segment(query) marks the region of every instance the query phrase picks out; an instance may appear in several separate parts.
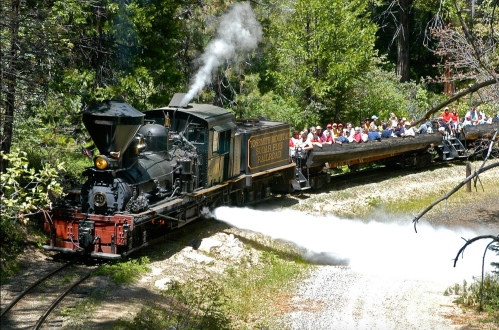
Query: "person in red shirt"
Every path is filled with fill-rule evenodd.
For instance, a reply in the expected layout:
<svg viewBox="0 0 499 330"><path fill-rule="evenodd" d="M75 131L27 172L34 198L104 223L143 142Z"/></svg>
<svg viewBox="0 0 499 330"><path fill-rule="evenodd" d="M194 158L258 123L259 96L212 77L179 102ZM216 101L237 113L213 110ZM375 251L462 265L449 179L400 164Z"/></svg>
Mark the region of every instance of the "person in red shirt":
<svg viewBox="0 0 499 330"><path fill-rule="evenodd" d="M452 119L452 115L449 111L449 107L445 107L444 111L445 112L440 115L440 118L442 118L442 122L444 122L440 124L440 126L445 128L449 133L449 135L452 131L452 124L451 126Z"/></svg>
<svg viewBox="0 0 499 330"><path fill-rule="evenodd" d="M322 142L320 138L317 134L317 130L313 135L312 139L309 141L313 144L311 145L316 145L321 148L322 148Z"/></svg>
<svg viewBox="0 0 499 330"><path fill-rule="evenodd" d="M448 123L450 122L452 118L452 114L449 112L449 108L447 107L445 107L444 111L445 112L441 114L440 117L443 117L443 121L446 123Z"/></svg>
<svg viewBox="0 0 499 330"><path fill-rule="evenodd" d="M324 133L324 140L321 142L324 144L334 144L335 142L335 141L329 130L326 130Z"/></svg>
<svg viewBox="0 0 499 330"><path fill-rule="evenodd" d="M456 108L454 108L452 109L451 118L452 122L451 123L451 128L454 135L455 135L458 130L459 124L459 116L457 112Z"/></svg>
<svg viewBox="0 0 499 330"><path fill-rule="evenodd" d="M353 137L355 142L358 143L360 143L362 140L362 135L360 131L360 127L355 127L355 132Z"/></svg>

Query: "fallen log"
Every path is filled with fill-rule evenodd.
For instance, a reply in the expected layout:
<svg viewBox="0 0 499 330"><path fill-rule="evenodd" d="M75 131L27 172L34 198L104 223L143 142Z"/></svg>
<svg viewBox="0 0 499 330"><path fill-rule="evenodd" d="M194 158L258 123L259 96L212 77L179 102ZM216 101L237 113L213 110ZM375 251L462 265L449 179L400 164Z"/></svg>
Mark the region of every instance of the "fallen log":
<svg viewBox="0 0 499 330"><path fill-rule="evenodd" d="M321 148L315 145L307 160L307 167L311 168L316 167L324 167L325 163L344 163L353 162L358 163L367 162L373 159L379 159L388 158L408 152L422 150L427 148L432 144L437 147L442 141L443 137L440 133L419 135L414 137L392 138L377 140L371 140L366 142L356 143L345 143L341 145L337 144L325 145Z"/></svg>

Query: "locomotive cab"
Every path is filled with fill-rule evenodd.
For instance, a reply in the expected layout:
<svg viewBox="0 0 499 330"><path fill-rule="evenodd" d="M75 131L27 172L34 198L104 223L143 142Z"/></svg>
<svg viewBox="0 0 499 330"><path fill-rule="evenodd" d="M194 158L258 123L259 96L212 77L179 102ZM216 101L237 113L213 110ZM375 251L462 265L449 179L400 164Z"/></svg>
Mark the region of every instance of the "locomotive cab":
<svg viewBox="0 0 499 330"><path fill-rule="evenodd" d="M212 187L240 174L240 167L239 158L236 154L239 149L236 139L236 132L235 115L222 108L205 104L189 104L185 106L180 106L180 102L185 94L177 93L167 107L156 109L145 112L146 120L151 120L160 125L169 125L173 152L178 154L178 145L184 140L185 144L190 148L190 152L197 155L198 170L194 164L193 169L200 171L196 176L193 190Z"/></svg>

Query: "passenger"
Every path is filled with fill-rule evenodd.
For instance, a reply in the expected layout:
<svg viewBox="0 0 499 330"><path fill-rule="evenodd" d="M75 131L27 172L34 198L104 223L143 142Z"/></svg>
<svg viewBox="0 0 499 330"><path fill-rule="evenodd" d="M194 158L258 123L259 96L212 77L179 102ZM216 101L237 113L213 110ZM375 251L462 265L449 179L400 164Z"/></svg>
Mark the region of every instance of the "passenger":
<svg viewBox="0 0 499 330"><path fill-rule="evenodd" d="M302 140L300 134L300 133L298 130L294 130L290 139L289 146L293 148L297 148L298 147L302 144Z"/></svg>
<svg viewBox="0 0 499 330"><path fill-rule="evenodd" d="M439 116L441 117L438 117L438 127L444 127L444 128L449 134L451 133L450 124L445 122L445 118L443 116Z"/></svg>
<svg viewBox="0 0 499 330"><path fill-rule="evenodd" d="M331 134L329 130L326 130L324 133L324 140L322 142L323 144L327 144L331 145L331 144L335 143L335 141Z"/></svg>
<svg viewBox="0 0 499 330"><path fill-rule="evenodd" d="M492 119L492 123L496 123L499 122L499 113L498 111Z"/></svg>
<svg viewBox="0 0 499 330"><path fill-rule="evenodd" d="M338 123L338 135L339 137L339 132L342 131L343 131L343 124L342 123Z"/></svg>
<svg viewBox="0 0 499 330"><path fill-rule="evenodd" d="M398 120L394 113L391 113L390 116L389 121L391 125L388 127L396 127L396 126L398 122Z"/></svg>
<svg viewBox="0 0 499 330"><path fill-rule="evenodd" d="M417 133L422 134L420 135L427 134L427 127L426 123L422 123L418 129Z"/></svg>
<svg viewBox="0 0 499 330"><path fill-rule="evenodd" d="M481 125L485 124L485 120L484 120L482 115L480 114L478 117L478 119L477 124L474 125L476 125L480 124Z"/></svg>
<svg viewBox="0 0 499 330"><path fill-rule="evenodd" d="M467 115L465 120L463 122L463 126L469 126L473 125L471 118L471 116L469 115Z"/></svg>
<svg viewBox="0 0 499 330"><path fill-rule="evenodd" d="M375 115L374 114L371 118L372 121L369 128L372 126L374 126L376 132L378 129L378 127L376 123L378 119L379 118Z"/></svg>
<svg viewBox="0 0 499 330"><path fill-rule="evenodd" d="M305 133L307 138L308 138L308 136L309 132L307 128L304 128L302 132L304 132Z"/></svg>
<svg viewBox="0 0 499 330"><path fill-rule="evenodd" d="M344 132L344 137L347 138L349 143L353 143L354 141L354 131L353 129L349 130L350 129L345 129Z"/></svg>
<svg viewBox="0 0 499 330"><path fill-rule="evenodd" d="M476 125L476 124L478 121L478 115L481 113L475 109L477 108L472 107L466 114L465 117L467 118L469 115L472 125Z"/></svg>
<svg viewBox="0 0 499 330"><path fill-rule="evenodd" d="M399 122L402 126L402 129L405 125L405 122L408 120L404 117L402 117Z"/></svg>
<svg viewBox="0 0 499 330"><path fill-rule="evenodd" d="M310 133L309 131L307 138L310 140L312 140L315 135L317 135L317 132L316 127L312 126L310 129Z"/></svg>
<svg viewBox="0 0 499 330"><path fill-rule="evenodd" d="M338 136L338 128L337 123L333 123L332 127L333 137L336 140Z"/></svg>
<svg viewBox="0 0 499 330"><path fill-rule="evenodd" d="M405 130L401 123L398 123L396 129L394 133L395 137L404 137L405 135Z"/></svg>
<svg viewBox="0 0 499 330"><path fill-rule="evenodd" d="M325 130L329 131L330 136L333 137L334 137L334 135L332 129L332 124L328 123L330 124L327 124L327 129Z"/></svg>
<svg viewBox="0 0 499 330"><path fill-rule="evenodd" d="M452 125L451 123L451 128L454 135L459 131L459 116L455 107L452 110L451 115Z"/></svg>
<svg viewBox="0 0 499 330"><path fill-rule="evenodd" d="M366 126L366 129L365 127L361 135L361 138L363 142L367 142L368 140L368 136L369 130Z"/></svg>
<svg viewBox="0 0 499 330"><path fill-rule="evenodd" d="M382 125L381 138L388 138L392 137L393 130L392 132L392 130L388 128L388 124L385 122L383 122Z"/></svg>
<svg viewBox="0 0 499 330"><path fill-rule="evenodd" d="M360 131L363 132L364 130L365 127L366 129L366 125L365 121L361 121L360 124Z"/></svg>
<svg viewBox="0 0 499 330"><path fill-rule="evenodd" d="M305 130L301 132L301 145L300 145L302 149L307 150L312 150L313 148L313 146L311 142L308 138L308 134Z"/></svg>
<svg viewBox="0 0 499 330"><path fill-rule="evenodd" d="M432 134L434 133L433 130L433 126L431 120L428 120L426 124L427 124L427 132L428 134Z"/></svg>
<svg viewBox="0 0 499 330"><path fill-rule="evenodd" d="M352 134L350 135L354 135L352 133L354 132L352 126L353 125L349 122L347 122L346 125L346 129L350 131L348 132Z"/></svg>
<svg viewBox="0 0 499 330"><path fill-rule="evenodd" d="M406 122L405 125L405 129L404 127L405 132L406 133L404 133L406 137L410 136L414 137L415 136L415 132L412 127L410 122Z"/></svg>
<svg viewBox="0 0 499 330"><path fill-rule="evenodd" d="M381 137L377 131L377 126L373 123L371 123L368 134L368 140L381 140Z"/></svg>
<svg viewBox="0 0 499 330"><path fill-rule="evenodd" d="M318 125L316 128L317 134L321 142L323 142L325 139L324 135L322 131L322 127Z"/></svg>
<svg viewBox="0 0 499 330"><path fill-rule="evenodd" d="M295 155L296 149L297 149L301 146L302 142L301 138L300 133L298 130L294 130L292 134L292 136L289 141L290 153L290 155L291 157Z"/></svg>
<svg viewBox="0 0 499 330"><path fill-rule="evenodd" d="M447 107L444 108L444 113L441 114L439 118L442 118L444 125L440 122L440 125L444 127L448 133L451 133L452 131L452 115L449 111L449 108Z"/></svg>
<svg viewBox="0 0 499 330"><path fill-rule="evenodd" d="M354 135L353 138L354 142L359 143L362 141L362 134L360 132L360 127L355 127L354 131Z"/></svg>
<svg viewBox="0 0 499 330"><path fill-rule="evenodd" d="M369 129L370 125L370 118L366 118L364 122L365 122L365 128Z"/></svg>
<svg viewBox="0 0 499 330"><path fill-rule="evenodd" d="M339 134L338 139L336 141L337 144L349 143L349 139L344 135L349 131L347 129L343 129L338 132Z"/></svg>
<svg viewBox="0 0 499 330"><path fill-rule="evenodd" d="M322 143L318 135L317 136L317 131L314 127L313 137L310 141L313 147L315 145L321 148L322 148Z"/></svg>
<svg viewBox="0 0 499 330"><path fill-rule="evenodd" d="M443 135L447 134L446 133L446 131L445 127L439 127L438 130L438 132L442 134Z"/></svg>

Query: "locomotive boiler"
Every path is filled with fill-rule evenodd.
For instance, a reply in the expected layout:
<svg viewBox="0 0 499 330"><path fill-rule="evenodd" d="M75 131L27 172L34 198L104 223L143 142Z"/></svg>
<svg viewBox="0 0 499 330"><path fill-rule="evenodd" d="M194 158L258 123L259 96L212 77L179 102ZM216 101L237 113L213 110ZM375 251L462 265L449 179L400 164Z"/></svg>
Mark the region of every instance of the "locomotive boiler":
<svg viewBox="0 0 499 330"><path fill-rule="evenodd" d="M82 173L88 178L81 188L74 189L53 209L52 216L45 225L45 230L51 234L51 242L43 249L68 253L85 253L92 257L107 259L116 259L146 245L153 239L159 237L169 231L208 214L210 210L219 205L245 205L270 198L273 193L290 191L295 175L295 164L289 162L289 149L288 145L289 123L252 119L236 121L234 115L225 109L205 104L190 104L183 107L179 106L184 94L176 94L167 107L147 111L143 113L121 101L105 101L82 112L82 120L100 154L93 158L94 165Z"/></svg>

